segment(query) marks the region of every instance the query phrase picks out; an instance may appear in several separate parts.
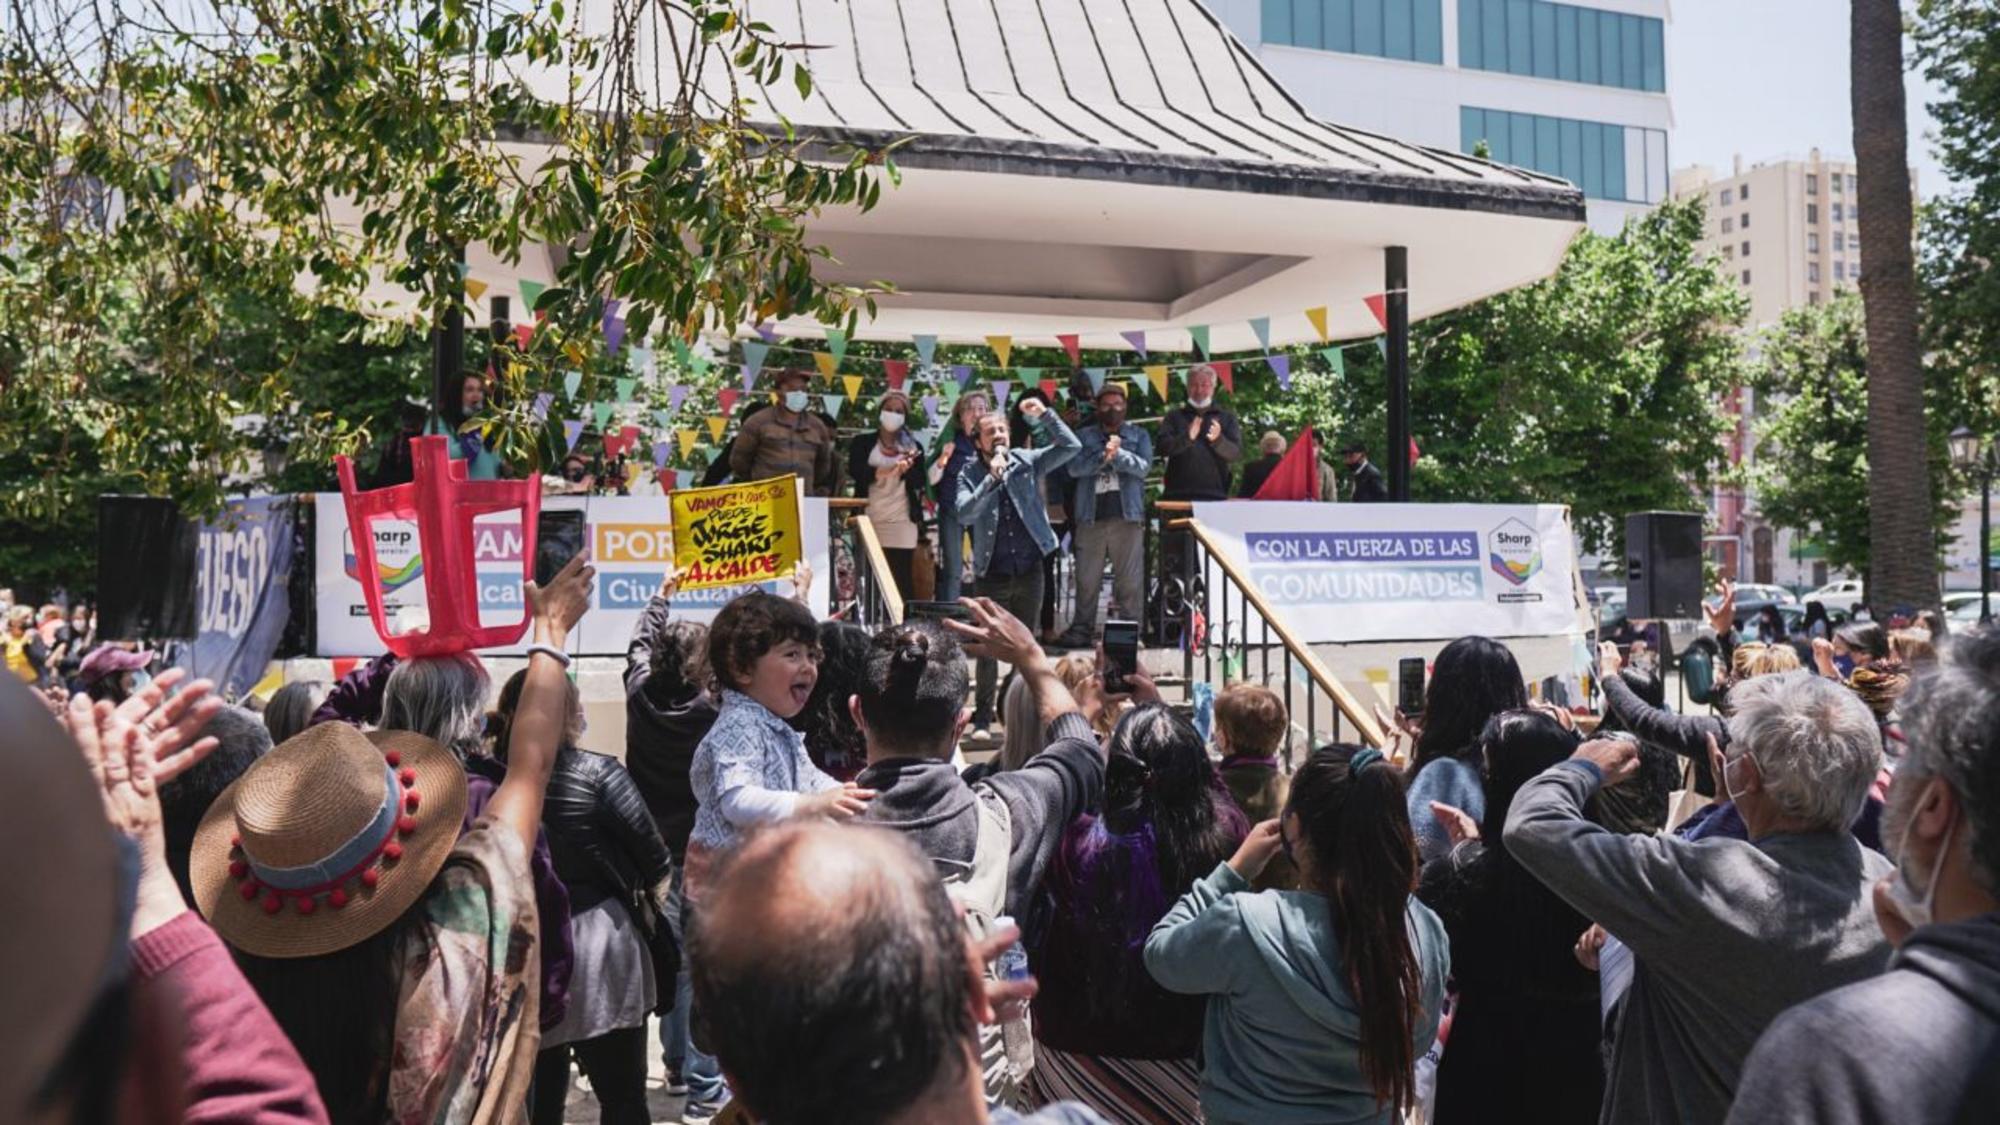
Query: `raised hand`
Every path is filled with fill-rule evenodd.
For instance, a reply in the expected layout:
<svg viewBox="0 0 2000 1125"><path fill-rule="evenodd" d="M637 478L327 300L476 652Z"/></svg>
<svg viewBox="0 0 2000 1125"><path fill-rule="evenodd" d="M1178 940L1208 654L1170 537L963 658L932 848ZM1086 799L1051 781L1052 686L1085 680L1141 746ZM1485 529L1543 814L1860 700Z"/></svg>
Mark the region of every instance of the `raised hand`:
<svg viewBox="0 0 2000 1125"><path fill-rule="evenodd" d="M1274 818L1259 823L1252 828L1228 863L1237 874L1247 881L1254 881L1283 848L1281 820Z"/></svg>
<svg viewBox="0 0 2000 1125"><path fill-rule="evenodd" d="M976 658L989 658L1018 667L1047 659L1031 629L990 598L961 598L960 603L969 609L971 621L943 619L942 624L959 637L966 651Z"/></svg>
<svg viewBox="0 0 2000 1125"><path fill-rule="evenodd" d="M571 559L545 588L531 581L525 588L539 640L547 640L541 634L547 629L554 637L564 638L588 609L594 581L595 571L580 554Z"/></svg>
<svg viewBox="0 0 2000 1125"><path fill-rule="evenodd" d="M1641 763L1636 742L1621 738L1603 738L1582 743L1571 756L1575 760L1589 761L1598 767L1603 777L1603 785L1609 787L1621 783L1636 774Z"/></svg>
<svg viewBox="0 0 2000 1125"><path fill-rule="evenodd" d="M1599 642L1599 676L1601 680L1608 680L1619 675L1623 667L1624 661L1616 643L1608 641Z"/></svg>
<svg viewBox="0 0 2000 1125"><path fill-rule="evenodd" d="M1719 602L1707 611L1709 623L1714 632L1720 635L1728 632L1734 627L1735 615L1735 585L1729 578L1721 578L1717 584L1716 591L1719 596Z"/></svg>
<svg viewBox="0 0 2000 1125"><path fill-rule="evenodd" d="M997 929L980 941L967 937L968 959L972 975L977 985L973 991L976 1020L983 1025L998 1025L1023 1017L1028 1003L1038 991L1038 982L1032 977L1020 979L986 978L984 967L995 962L1021 937L1018 927L1008 926Z"/></svg>

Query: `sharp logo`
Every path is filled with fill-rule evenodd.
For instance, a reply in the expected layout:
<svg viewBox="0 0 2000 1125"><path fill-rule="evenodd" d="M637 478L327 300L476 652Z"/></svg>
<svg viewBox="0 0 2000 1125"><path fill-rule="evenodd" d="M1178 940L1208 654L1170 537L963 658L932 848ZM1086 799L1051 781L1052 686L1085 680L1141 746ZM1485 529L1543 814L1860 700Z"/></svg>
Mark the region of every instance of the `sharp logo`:
<svg viewBox="0 0 2000 1125"><path fill-rule="evenodd" d="M1543 563L1539 548L1539 535L1535 530L1515 519L1509 519L1488 534L1489 565L1491 570L1512 586L1521 587L1542 570Z"/></svg>
<svg viewBox="0 0 2000 1125"><path fill-rule="evenodd" d="M421 578L423 573L422 558L418 548L415 524L403 521L383 521L372 525L377 568L383 592L387 595ZM359 562L352 543L351 529L343 541L343 567L348 577L359 581Z"/></svg>

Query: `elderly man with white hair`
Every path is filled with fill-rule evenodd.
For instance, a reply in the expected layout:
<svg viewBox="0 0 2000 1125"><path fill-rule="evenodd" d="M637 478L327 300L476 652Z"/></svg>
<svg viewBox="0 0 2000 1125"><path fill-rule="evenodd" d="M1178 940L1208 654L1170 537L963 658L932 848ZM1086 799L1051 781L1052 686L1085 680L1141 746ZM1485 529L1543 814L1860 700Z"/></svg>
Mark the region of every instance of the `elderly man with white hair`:
<svg viewBox="0 0 2000 1125"><path fill-rule="evenodd" d="M1614 1123L1720 1121L1728 1111L1753 1043L1780 1012L1817 995L1881 973L1890 954L1871 905L1871 888L1892 866L1849 834L1880 762L1880 738L1872 713L1840 683L1797 672L1752 679L1733 692L1728 753L1710 748L1715 771L1748 825L1748 841L1619 835L1592 824L1584 809L1600 788L1626 781L1639 767L1636 742L1593 740L1522 788L1511 805L1503 836L1508 853L1562 898L1625 944L1635 954L1636 970L1617 1027L1601 1120Z"/></svg>

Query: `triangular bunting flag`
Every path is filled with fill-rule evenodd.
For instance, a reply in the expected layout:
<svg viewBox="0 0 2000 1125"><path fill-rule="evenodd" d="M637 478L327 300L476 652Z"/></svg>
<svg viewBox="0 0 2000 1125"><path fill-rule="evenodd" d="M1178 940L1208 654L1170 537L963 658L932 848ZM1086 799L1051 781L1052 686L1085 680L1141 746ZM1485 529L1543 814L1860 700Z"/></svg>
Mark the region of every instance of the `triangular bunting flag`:
<svg viewBox="0 0 2000 1125"><path fill-rule="evenodd" d="M1260 347L1266 349L1270 348L1270 317L1265 317L1251 318L1248 322L1259 342Z"/></svg>
<svg viewBox="0 0 2000 1125"><path fill-rule="evenodd" d="M743 368L746 390L764 363L770 349L768 344L752 341L745 341L742 346L744 361Z"/></svg>
<svg viewBox="0 0 2000 1125"><path fill-rule="evenodd" d="M1328 343L1328 309L1324 306L1305 309L1305 316L1316 332L1319 342L1323 344Z"/></svg>
<svg viewBox="0 0 2000 1125"><path fill-rule="evenodd" d="M901 390L907 377L909 366L908 361L884 359L880 362L887 378L889 390Z"/></svg>
<svg viewBox="0 0 2000 1125"><path fill-rule="evenodd" d="M1388 324L1386 312L1386 294L1376 294L1364 297L1364 302L1385 332L1388 328Z"/></svg>
<svg viewBox="0 0 2000 1125"><path fill-rule="evenodd" d="M637 383L636 379L629 377L622 377L615 380L617 401L622 403L630 400L636 388Z"/></svg>
<svg viewBox="0 0 2000 1125"><path fill-rule="evenodd" d="M538 301L546 288L545 284L522 278L519 282L519 291L522 298L524 310L530 313L534 312Z"/></svg>
<svg viewBox="0 0 2000 1125"><path fill-rule="evenodd" d="M949 406L955 405L962 392L960 385L950 380L939 383L938 389L945 403Z"/></svg>
<svg viewBox="0 0 2000 1125"><path fill-rule="evenodd" d="M549 392L541 392L536 395L531 411L531 415L538 424L546 420L548 414L554 398L553 394Z"/></svg>
<svg viewBox="0 0 2000 1125"><path fill-rule="evenodd" d="M1339 347L1329 347L1320 350L1319 354L1326 360L1333 375L1337 378L1344 378L1345 373L1344 350Z"/></svg>
<svg viewBox="0 0 2000 1125"><path fill-rule="evenodd" d="M726 415L733 414L735 405L742 393L733 388L723 388L717 393L722 412Z"/></svg>
<svg viewBox="0 0 2000 1125"><path fill-rule="evenodd" d="M695 480L694 471L685 469L675 470L676 490L685 490L692 486Z"/></svg>
<svg viewBox="0 0 2000 1125"><path fill-rule="evenodd" d="M1225 389L1232 394L1234 393L1233 376L1233 361L1212 361L1207 365L1216 372L1217 377Z"/></svg>
<svg viewBox="0 0 2000 1125"><path fill-rule="evenodd" d="M1164 365L1149 365L1143 368L1145 374L1154 389L1157 396L1164 401L1168 394L1168 368Z"/></svg>
<svg viewBox="0 0 2000 1125"><path fill-rule="evenodd" d="M962 391L971 382L974 376L974 369L966 365L954 365L951 369L953 373L953 380Z"/></svg>
<svg viewBox="0 0 2000 1125"><path fill-rule="evenodd" d="M616 460L625 450L629 444L622 433L616 434L603 434L602 440L605 457L609 460Z"/></svg>
<svg viewBox="0 0 2000 1125"><path fill-rule="evenodd" d="M832 379L837 369L838 361L835 356L828 352L813 352L813 360L822 378Z"/></svg>
<svg viewBox="0 0 2000 1125"><path fill-rule="evenodd" d="M662 431L672 428L673 414L666 410L655 410L653 416L657 425Z"/></svg>
<svg viewBox="0 0 2000 1125"><path fill-rule="evenodd" d="M846 400L844 396L839 394L828 393L822 395L823 404L826 414L837 419Z"/></svg>
<svg viewBox="0 0 2000 1125"><path fill-rule="evenodd" d="M570 370L564 374L564 393L566 399L574 400L582 379L582 372L577 370Z"/></svg>
<svg viewBox="0 0 2000 1125"><path fill-rule="evenodd" d="M848 336L845 331L830 329L826 331L826 340L829 351L836 361L844 358L848 345Z"/></svg>
<svg viewBox="0 0 2000 1125"><path fill-rule="evenodd" d="M1120 331L1121 337L1139 354L1142 359L1148 356L1146 345L1146 334L1144 330Z"/></svg>
<svg viewBox="0 0 2000 1125"><path fill-rule="evenodd" d="M657 441L652 444L653 463L656 470L664 469L670 454L670 448L669 443L662 441Z"/></svg>
<svg viewBox="0 0 2000 1125"><path fill-rule="evenodd" d="M1377 336L1374 341L1379 353L1386 364L1387 359L1387 349L1386 336Z"/></svg>
<svg viewBox="0 0 2000 1125"><path fill-rule="evenodd" d="M678 336L674 335L668 337L668 343L677 363L685 367L690 364L692 353L686 341Z"/></svg>
<svg viewBox="0 0 2000 1125"><path fill-rule="evenodd" d="M759 322L753 329L766 344L775 344L780 337L774 326L767 322Z"/></svg>
<svg viewBox="0 0 2000 1125"><path fill-rule="evenodd" d="M685 357L685 361L697 375L705 375L712 366L712 360L707 356L697 352L689 351Z"/></svg>
<svg viewBox="0 0 2000 1125"><path fill-rule="evenodd" d="M1053 379L1041 379L1038 385L1044 396L1052 402L1056 401L1058 393L1058 382Z"/></svg>
<svg viewBox="0 0 2000 1125"><path fill-rule="evenodd" d="M681 455L685 457L690 455L698 442L698 430L682 428L676 431L676 436L679 444Z"/></svg>
<svg viewBox="0 0 2000 1125"><path fill-rule="evenodd" d="M859 400L863 380L862 376L849 375L844 377L842 381L846 391L846 397L851 400Z"/></svg>
<svg viewBox="0 0 2000 1125"><path fill-rule="evenodd" d="M593 404L592 408L597 427L601 432L606 428L613 410L612 404L600 403Z"/></svg>
<svg viewBox="0 0 2000 1125"><path fill-rule="evenodd" d="M1008 368L1011 354L1012 340L1011 335L987 335L985 338L990 348L999 359L999 365L1003 370Z"/></svg>
<svg viewBox="0 0 2000 1125"><path fill-rule="evenodd" d="M912 338L922 365L930 366L933 362L937 339L935 335L917 335Z"/></svg>
<svg viewBox="0 0 2000 1125"><path fill-rule="evenodd" d="M1188 330L1195 346L1203 358L1207 358L1211 355L1210 344L1210 330L1208 326L1202 325L1189 326Z"/></svg>
<svg viewBox="0 0 2000 1125"><path fill-rule="evenodd" d="M1095 367L1086 369L1086 375L1090 383L1094 395L1102 389L1107 376L1107 368Z"/></svg>
<svg viewBox="0 0 2000 1125"><path fill-rule="evenodd" d="M619 351L626 332L626 322L621 318L614 318L606 317L603 328L608 352L614 355Z"/></svg>
<svg viewBox="0 0 2000 1125"><path fill-rule="evenodd" d="M996 380L990 384L994 401L997 409L1004 411L1008 403L1012 390L1012 386L1008 381Z"/></svg>
<svg viewBox="0 0 2000 1125"><path fill-rule="evenodd" d="M1289 390L1291 385L1290 362L1290 357L1282 353L1269 355L1264 358L1277 375L1281 389Z"/></svg>
<svg viewBox="0 0 2000 1125"><path fill-rule="evenodd" d="M517 347L524 352L532 346L533 325L524 323L514 325L513 334Z"/></svg>
<svg viewBox="0 0 2000 1125"><path fill-rule="evenodd" d="M1409 441L1409 461L1414 466L1422 454L1413 435Z"/></svg>
<svg viewBox="0 0 2000 1125"><path fill-rule="evenodd" d="M941 402L937 395L924 395L922 400L927 416L934 419L938 416Z"/></svg>
<svg viewBox="0 0 2000 1125"><path fill-rule="evenodd" d="M565 453L573 451L584 429L584 422L572 419L563 421L563 428L566 442Z"/></svg>
<svg viewBox="0 0 2000 1125"><path fill-rule="evenodd" d="M746 368L742 373L741 386L742 393L750 393L754 388L755 374Z"/></svg>
<svg viewBox="0 0 2000 1125"><path fill-rule="evenodd" d="M727 424L726 418L719 415L707 417L706 423L713 440L719 443Z"/></svg>
<svg viewBox="0 0 2000 1125"><path fill-rule="evenodd" d="M669 386L669 410L674 413L678 413L688 394L690 389L687 385L677 383Z"/></svg>
<svg viewBox="0 0 2000 1125"><path fill-rule="evenodd" d="M1056 338L1069 357L1073 366L1080 366L1080 336L1076 334L1058 334Z"/></svg>
<svg viewBox="0 0 2000 1125"><path fill-rule="evenodd" d="M627 353L628 368L644 375L657 374L654 363L652 349L636 346Z"/></svg>
<svg viewBox="0 0 2000 1125"><path fill-rule="evenodd" d="M1024 367L1017 372L1018 379L1024 387L1033 387L1040 384L1042 368Z"/></svg>
<svg viewBox="0 0 2000 1125"><path fill-rule="evenodd" d="M467 278L464 283L466 292L471 299L475 301L481 299L488 290L488 286L485 282L475 279Z"/></svg>

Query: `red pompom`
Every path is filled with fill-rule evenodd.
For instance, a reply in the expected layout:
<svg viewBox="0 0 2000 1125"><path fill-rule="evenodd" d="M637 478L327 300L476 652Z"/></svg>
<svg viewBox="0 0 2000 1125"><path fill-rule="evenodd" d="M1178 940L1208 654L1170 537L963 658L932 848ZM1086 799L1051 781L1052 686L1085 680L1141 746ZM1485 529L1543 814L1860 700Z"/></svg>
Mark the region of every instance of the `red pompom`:
<svg viewBox="0 0 2000 1125"><path fill-rule="evenodd" d="M255 900L259 892L259 886L256 880L252 879L239 884L239 895L246 901Z"/></svg>
<svg viewBox="0 0 2000 1125"><path fill-rule="evenodd" d="M374 868L370 868L361 872L360 879L364 887L373 888L377 885L379 877L378 871Z"/></svg>
<svg viewBox="0 0 2000 1125"><path fill-rule="evenodd" d="M420 795L417 791L412 790L405 793L404 801L405 806L408 811L413 812L417 810L420 805L421 800Z"/></svg>
<svg viewBox="0 0 2000 1125"><path fill-rule="evenodd" d="M385 752L386 763L392 767L400 766L401 762L401 756L400 751L394 749L390 749Z"/></svg>
<svg viewBox="0 0 2000 1125"><path fill-rule="evenodd" d="M417 775L414 769L406 767L400 771L399 776L402 784L406 787L411 786L415 784Z"/></svg>
<svg viewBox="0 0 2000 1125"><path fill-rule="evenodd" d="M311 915L316 908L316 903L314 898L310 896L300 896L295 902L298 913L302 915Z"/></svg>
<svg viewBox="0 0 2000 1125"><path fill-rule="evenodd" d="M271 892L264 897L262 904L262 909L268 915L274 915L279 912L282 907L282 898L275 892Z"/></svg>
<svg viewBox="0 0 2000 1125"><path fill-rule="evenodd" d="M247 863L242 860L232 860L228 867L229 873L232 878L241 879L245 877L248 871Z"/></svg>
<svg viewBox="0 0 2000 1125"><path fill-rule="evenodd" d="M336 888L328 894L328 905L332 908L338 909L344 907L349 899L344 889Z"/></svg>
<svg viewBox="0 0 2000 1125"><path fill-rule="evenodd" d="M406 836L413 834L418 826L414 816L405 815L399 818L397 829L400 834Z"/></svg>
<svg viewBox="0 0 2000 1125"><path fill-rule="evenodd" d="M391 840L383 846L382 855L385 862L393 862L400 859L403 853L403 848L399 841Z"/></svg>
<svg viewBox="0 0 2000 1125"><path fill-rule="evenodd" d="M231 848L241 848L241 841L240 834L232 834L231 841Z"/></svg>

